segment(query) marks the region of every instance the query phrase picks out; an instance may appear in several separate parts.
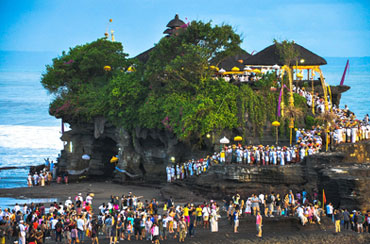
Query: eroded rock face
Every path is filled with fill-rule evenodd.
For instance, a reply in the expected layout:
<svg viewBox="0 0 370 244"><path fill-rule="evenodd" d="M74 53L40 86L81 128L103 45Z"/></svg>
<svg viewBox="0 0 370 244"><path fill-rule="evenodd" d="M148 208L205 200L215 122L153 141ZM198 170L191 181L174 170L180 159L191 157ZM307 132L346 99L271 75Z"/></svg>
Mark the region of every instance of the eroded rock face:
<svg viewBox="0 0 370 244"><path fill-rule="evenodd" d="M370 142L361 142L356 144L344 144L339 146L335 152L318 154L308 157L301 163L295 165L275 166L219 165L212 166L207 174L184 181L179 183L203 193L207 193L209 197L217 199L221 198L226 194L235 194L236 192L245 197L253 193L268 193L272 191L276 193L286 193L291 189L293 192L305 190L311 195L316 190L320 195L324 188L327 200L333 203L335 207L366 210L370 208L370 161L366 156L369 152ZM356 163L357 158L362 159Z"/></svg>

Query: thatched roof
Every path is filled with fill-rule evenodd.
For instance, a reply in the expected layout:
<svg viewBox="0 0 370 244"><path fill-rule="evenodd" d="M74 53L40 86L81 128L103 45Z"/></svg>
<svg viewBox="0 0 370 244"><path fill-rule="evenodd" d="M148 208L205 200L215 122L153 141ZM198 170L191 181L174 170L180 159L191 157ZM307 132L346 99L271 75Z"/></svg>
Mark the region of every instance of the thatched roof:
<svg viewBox="0 0 370 244"><path fill-rule="evenodd" d="M252 65L256 66L261 65L269 65L273 66L273 65L277 64L281 66L285 64L282 58L279 54L275 44L273 44L254 55L248 58L244 63L246 65ZM326 60L305 48L295 43L293 44L299 55L298 60L304 59L304 63L298 63L302 66L317 65L323 65L327 64ZM297 61L293 60L291 65L295 65Z"/></svg>
<svg viewBox="0 0 370 244"><path fill-rule="evenodd" d="M217 64L216 62L211 62L212 64L220 68L221 69L222 68L226 70L226 71L230 71L233 67L237 67L241 70L243 70L245 66L245 60L252 56L249 53L242 49L235 55L227 57ZM241 60L244 62L239 62L239 60Z"/></svg>
<svg viewBox="0 0 370 244"><path fill-rule="evenodd" d="M180 27L181 26L185 24L181 19L180 21L178 14L176 14L174 19L171 20L167 25L167 27L172 28Z"/></svg>
<svg viewBox="0 0 370 244"><path fill-rule="evenodd" d="M150 56L150 52L155 48L153 47L136 56L135 58L139 60L140 62L145 63L147 62Z"/></svg>

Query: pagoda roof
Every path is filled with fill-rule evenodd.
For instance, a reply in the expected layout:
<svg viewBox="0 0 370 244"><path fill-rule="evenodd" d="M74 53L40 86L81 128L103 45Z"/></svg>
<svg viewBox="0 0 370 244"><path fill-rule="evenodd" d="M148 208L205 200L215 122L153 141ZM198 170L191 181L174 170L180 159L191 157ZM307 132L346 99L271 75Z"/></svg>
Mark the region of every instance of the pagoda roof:
<svg viewBox="0 0 370 244"><path fill-rule="evenodd" d="M175 16L175 18L170 21L169 22L167 25L167 27L172 28L180 27L181 26L185 24L186 23L181 20L180 21L179 17L177 13Z"/></svg>

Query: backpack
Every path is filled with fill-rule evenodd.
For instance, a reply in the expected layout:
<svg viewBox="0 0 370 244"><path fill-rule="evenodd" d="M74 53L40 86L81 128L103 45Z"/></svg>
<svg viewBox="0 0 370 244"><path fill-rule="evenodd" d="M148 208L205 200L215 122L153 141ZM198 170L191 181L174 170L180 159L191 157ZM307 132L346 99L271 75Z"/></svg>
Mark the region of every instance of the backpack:
<svg viewBox="0 0 370 244"><path fill-rule="evenodd" d="M273 202L272 198L272 194L271 196L270 194L266 200L266 203L271 204Z"/></svg>

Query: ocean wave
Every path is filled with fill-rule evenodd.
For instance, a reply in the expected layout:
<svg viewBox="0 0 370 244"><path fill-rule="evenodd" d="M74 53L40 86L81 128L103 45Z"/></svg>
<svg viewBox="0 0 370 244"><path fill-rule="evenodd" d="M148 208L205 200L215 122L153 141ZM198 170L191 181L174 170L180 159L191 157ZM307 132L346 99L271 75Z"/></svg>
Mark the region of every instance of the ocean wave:
<svg viewBox="0 0 370 244"><path fill-rule="evenodd" d="M10 125L0 125L0 147L9 148L25 148L40 149L44 148L47 149L56 149L61 150L63 147L63 143L60 139L61 135L60 131L60 127L54 127L32 126Z"/></svg>

